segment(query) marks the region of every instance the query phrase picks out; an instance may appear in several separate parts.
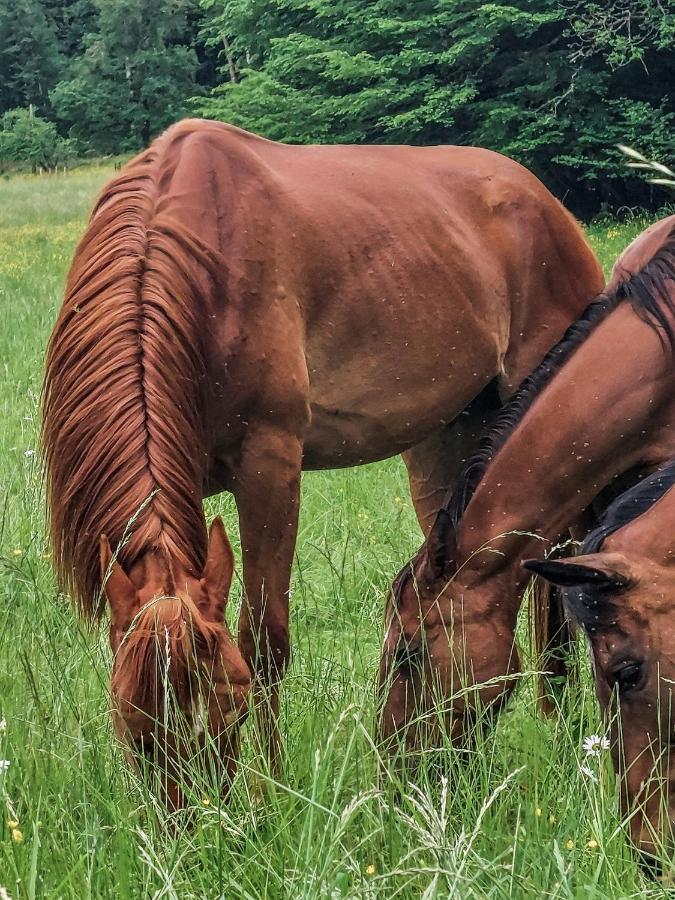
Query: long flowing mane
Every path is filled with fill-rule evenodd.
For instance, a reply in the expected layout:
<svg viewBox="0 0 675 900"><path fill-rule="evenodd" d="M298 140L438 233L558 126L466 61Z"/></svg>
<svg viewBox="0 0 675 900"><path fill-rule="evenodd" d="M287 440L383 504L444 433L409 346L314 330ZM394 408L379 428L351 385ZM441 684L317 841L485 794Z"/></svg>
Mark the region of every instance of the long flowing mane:
<svg viewBox="0 0 675 900"><path fill-rule="evenodd" d="M458 524L488 466L539 395L557 373L607 316L620 304L626 301L630 302L638 317L653 328L675 348L675 335L665 308L671 316L675 314L675 301L669 292L667 282L675 282L675 224L658 250L641 270L624 279L618 279L602 294L590 303L582 317L571 325L560 340L546 355L540 364L522 384L514 396L501 410L495 423L474 455L468 459L460 473L446 508L454 525Z"/></svg>
<svg viewBox="0 0 675 900"><path fill-rule="evenodd" d="M42 445L46 463L48 502L54 562L61 585L72 595L83 614L94 618L101 613L98 547L100 534L106 534L113 548L120 546L119 561L128 567L150 546L179 560L190 572L202 572L207 539L200 497L204 474L203 393L204 357L199 298L210 286L220 263L213 251L167 213L164 200L175 163L177 139L169 131L138 157L102 191L77 251L67 280L65 298L48 346L43 394Z"/></svg>

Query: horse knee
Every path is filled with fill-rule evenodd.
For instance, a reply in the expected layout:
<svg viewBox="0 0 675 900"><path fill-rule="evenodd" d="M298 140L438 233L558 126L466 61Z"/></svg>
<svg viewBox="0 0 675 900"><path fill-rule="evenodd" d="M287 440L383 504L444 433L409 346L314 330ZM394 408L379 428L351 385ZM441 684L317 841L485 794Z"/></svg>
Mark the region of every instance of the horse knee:
<svg viewBox="0 0 675 900"><path fill-rule="evenodd" d="M268 631L268 643L266 655L267 665L272 671L273 674L278 674L279 678L283 676L290 660L290 640L288 627L284 626L278 626Z"/></svg>
<svg viewBox="0 0 675 900"><path fill-rule="evenodd" d="M257 678L269 682L282 679L290 659L290 640L288 627L280 623L265 625L257 632L248 625L243 626L240 630L239 640L242 653Z"/></svg>

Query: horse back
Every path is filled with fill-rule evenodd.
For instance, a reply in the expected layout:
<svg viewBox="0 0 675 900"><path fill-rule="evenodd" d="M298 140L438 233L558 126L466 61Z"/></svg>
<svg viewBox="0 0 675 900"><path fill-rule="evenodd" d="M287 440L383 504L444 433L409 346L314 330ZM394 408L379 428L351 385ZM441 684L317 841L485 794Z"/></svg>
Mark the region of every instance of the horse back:
<svg viewBox="0 0 675 900"><path fill-rule="evenodd" d="M198 272L203 288L197 301L212 393L212 428L217 440L240 441L235 414L242 409L296 422L313 420L317 465L333 464L333 444L352 446L343 464L399 452L445 421L450 421L497 375L506 393L530 371L601 287L599 268L576 223L529 171L492 151L461 147L355 146L293 146L277 144L220 123L189 120L171 128L155 143L154 214L196 237L219 262L217 276Z"/></svg>

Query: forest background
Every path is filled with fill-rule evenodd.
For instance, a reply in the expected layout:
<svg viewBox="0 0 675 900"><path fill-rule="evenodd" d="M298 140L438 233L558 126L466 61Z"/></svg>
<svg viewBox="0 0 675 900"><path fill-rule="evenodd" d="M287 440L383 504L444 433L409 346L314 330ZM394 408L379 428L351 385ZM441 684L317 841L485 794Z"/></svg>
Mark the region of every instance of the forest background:
<svg viewBox="0 0 675 900"><path fill-rule="evenodd" d="M630 144L654 160L672 161L672 137L675 120L675 0L514 0L509 4L454 0L83 0L0 0L0 171L24 165L38 171L87 158L130 153L141 148L169 124L188 114L228 121L277 140L293 142L471 143L500 151L530 167L576 214L586 217L626 207L658 208L664 193L627 170L616 144Z"/></svg>

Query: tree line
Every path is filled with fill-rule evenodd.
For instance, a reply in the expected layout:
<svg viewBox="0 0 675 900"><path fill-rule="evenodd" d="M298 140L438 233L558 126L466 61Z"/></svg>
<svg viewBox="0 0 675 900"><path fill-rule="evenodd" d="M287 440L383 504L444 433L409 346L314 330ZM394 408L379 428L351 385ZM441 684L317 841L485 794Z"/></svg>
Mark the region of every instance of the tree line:
<svg viewBox="0 0 675 900"><path fill-rule="evenodd" d="M0 0L0 159L49 159L130 152L142 147L171 122L190 114L225 120L278 140L294 142L380 142L477 144L499 150L532 168L556 194L582 215L622 205L656 205L661 198L656 189L627 172L615 144L633 145L650 158L671 161L675 118L675 0L512 0L508 3L467 0Z"/></svg>

